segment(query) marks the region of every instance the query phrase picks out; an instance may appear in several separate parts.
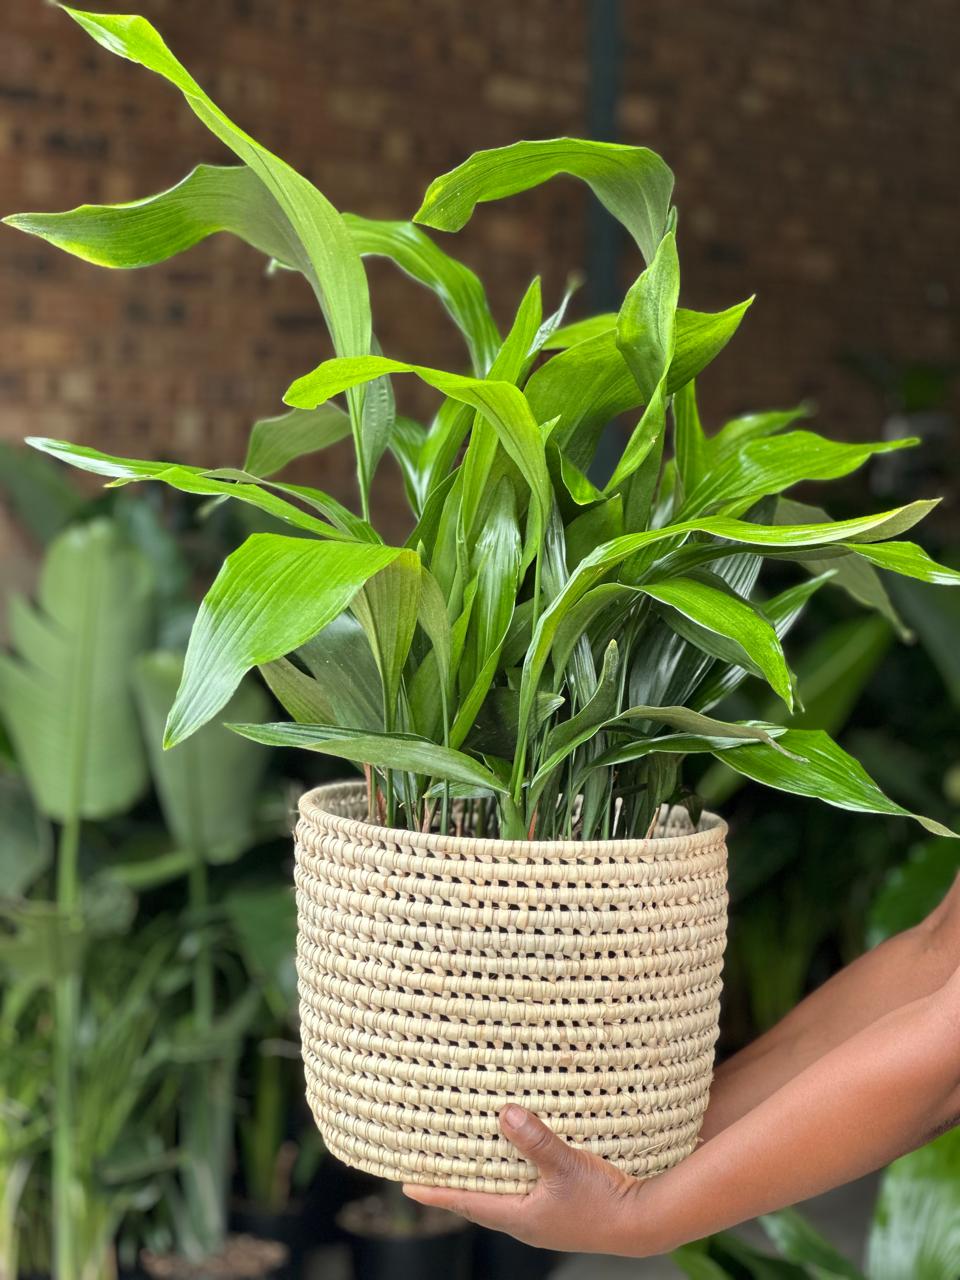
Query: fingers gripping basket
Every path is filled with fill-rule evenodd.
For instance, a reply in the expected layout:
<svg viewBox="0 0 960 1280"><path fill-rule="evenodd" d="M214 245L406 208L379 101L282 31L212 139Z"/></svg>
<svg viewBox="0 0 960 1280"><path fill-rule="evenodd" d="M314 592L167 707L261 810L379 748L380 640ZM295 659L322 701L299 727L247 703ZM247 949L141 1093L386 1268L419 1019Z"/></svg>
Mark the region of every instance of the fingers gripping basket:
<svg viewBox="0 0 960 1280"><path fill-rule="evenodd" d="M523 1191L537 1175L498 1132L497 1112L511 1099L534 1110L558 1133L638 1176L661 1172L693 1150L708 1096L717 1031L726 917L726 825L711 814L693 832L683 811L664 815L655 839L594 842L520 842L411 833L367 824L362 783L320 787L302 797L297 835L298 969L307 1096L328 1150L348 1164L391 1179L500 1192Z"/></svg>

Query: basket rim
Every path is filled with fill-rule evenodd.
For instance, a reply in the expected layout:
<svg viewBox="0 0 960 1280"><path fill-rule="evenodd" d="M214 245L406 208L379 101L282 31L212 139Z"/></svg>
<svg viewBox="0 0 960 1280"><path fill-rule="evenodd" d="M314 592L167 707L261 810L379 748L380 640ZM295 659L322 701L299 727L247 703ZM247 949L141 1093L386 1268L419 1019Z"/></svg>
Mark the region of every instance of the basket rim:
<svg viewBox="0 0 960 1280"><path fill-rule="evenodd" d="M302 793L297 807L302 818L347 837L371 844L400 841L407 846L430 854L488 854L493 848L505 855L513 853L529 856L532 849L542 849L546 855L593 857L606 852L614 862L626 850L668 854L682 847L687 850L709 847L726 838L729 826L720 815L705 810L696 830L676 835L596 840L509 840L492 837L460 836L387 827L360 819L346 817L327 807L332 801L365 796L365 783L361 780L344 780L320 785Z"/></svg>

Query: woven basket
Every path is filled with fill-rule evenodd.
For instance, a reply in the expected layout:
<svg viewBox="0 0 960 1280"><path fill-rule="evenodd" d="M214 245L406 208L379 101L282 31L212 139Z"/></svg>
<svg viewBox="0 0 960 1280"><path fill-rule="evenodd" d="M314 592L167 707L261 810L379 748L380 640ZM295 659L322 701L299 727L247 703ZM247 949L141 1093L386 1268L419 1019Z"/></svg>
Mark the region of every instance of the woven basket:
<svg viewBox="0 0 960 1280"><path fill-rule="evenodd" d="M388 829L364 822L365 796L362 783L322 787L302 797L297 834L298 969L307 1096L325 1144L342 1162L390 1179L499 1192L523 1191L537 1171L498 1133L497 1113L510 1100L537 1112L557 1133L635 1175L648 1176L669 1168L693 1150L708 1097L718 1022L726 917L726 825L709 814L693 832L684 811L663 812L656 838L640 840L528 842L456 837Z"/></svg>

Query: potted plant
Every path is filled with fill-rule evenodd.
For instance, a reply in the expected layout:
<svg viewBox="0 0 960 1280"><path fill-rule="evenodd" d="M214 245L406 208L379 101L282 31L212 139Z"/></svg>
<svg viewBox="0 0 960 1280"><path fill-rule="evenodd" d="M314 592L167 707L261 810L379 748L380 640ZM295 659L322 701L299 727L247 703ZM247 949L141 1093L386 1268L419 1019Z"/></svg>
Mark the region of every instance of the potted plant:
<svg viewBox="0 0 960 1280"><path fill-rule="evenodd" d="M749 674L762 676L789 711L799 698L781 641L811 595L829 581L890 618L895 615L878 570L956 586L960 576L902 537L935 505L930 500L841 521L783 496L798 481L836 479L910 440L844 445L797 426L803 410L747 415L707 434L698 415L694 380L736 331L749 301L712 315L681 308L671 171L648 149L559 138L480 152L432 183L412 224L340 215L312 184L230 122L143 18L68 12L102 46L165 77L242 163L196 169L173 189L134 203L7 219L72 253L110 267L146 267L224 229L306 278L319 299L337 354L288 388L289 414L257 425L243 468L210 469L111 457L87 446L35 439L34 446L119 482L156 480L205 497L249 503L287 523L291 534L256 533L226 560L198 613L164 739L171 748L219 715L248 669L259 667L291 721L233 726L257 742L315 750L362 766L365 779L305 795L297 838L302 1032L308 1094L328 1149L348 1162L391 1178L508 1191L527 1187L536 1174L497 1133L496 1113L509 1097L527 1102L561 1134L644 1176L666 1168L693 1148L710 1083L725 927L725 825L683 788L683 757L709 755L764 785L868 813L906 815L825 732L711 717L711 708ZM480 203L520 192L560 173L582 179L629 231L646 264L617 312L563 325L563 307L545 319L535 279L501 340L477 279L421 230L458 230ZM384 255L437 293L465 337L472 373L451 373L383 357L373 335L363 256ZM281 467L348 434L356 446L359 512L320 490L275 479ZM403 546L387 546L371 522L370 479L386 450L400 461L415 524ZM440 393L439 411L427 428L396 414L392 379L410 373ZM590 476L599 432L616 415L633 411L637 418L610 476ZM771 597L757 583L765 558L799 561L809 576Z"/></svg>

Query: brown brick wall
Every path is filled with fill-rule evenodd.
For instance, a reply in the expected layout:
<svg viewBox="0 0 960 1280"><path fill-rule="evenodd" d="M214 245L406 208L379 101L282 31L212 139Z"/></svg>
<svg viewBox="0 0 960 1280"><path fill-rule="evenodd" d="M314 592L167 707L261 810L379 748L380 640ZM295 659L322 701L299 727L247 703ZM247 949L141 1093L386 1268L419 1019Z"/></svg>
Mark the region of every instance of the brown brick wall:
<svg viewBox="0 0 960 1280"><path fill-rule="evenodd" d="M903 360L957 361L960 288L956 234L960 15L954 0L918 0L910 7L879 0L787 4L780 0L625 0L621 136L660 149L677 172L685 302L710 309L759 293L743 331L703 387L709 416L816 398L824 427L844 436L876 432L880 400L841 360L853 349ZM429 179L480 147L585 129L587 0L494 0L481 4L458 0L142 0L139 5L227 112L317 182L339 207L377 216L410 216ZM247 425L259 414L277 411L284 386L330 350L313 302L302 282L285 274L268 279L255 252L219 236L167 265L137 273L106 273L0 228L0 435L56 434L116 451L210 462L240 461ZM142 196L177 181L199 160L224 161L225 155L171 88L145 71L113 58L42 0L11 0L0 18L0 188L4 213ZM523 197L484 208L456 239L443 238L486 279L496 315L505 323L533 273L543 273L548 302L557 298L568 270L585 263L585 196L575 183L559 181ZM377 332L388 353L455 368L463 360L460 341L436 303L382 262L370 265ZM325 463L324 484L349 494L350 454L342 448ZM423 392L403 386L407 408L424 409ZM138 6L100 2L100 8L122 12ZM637 266L624 260L625 282Z"/></svg>

